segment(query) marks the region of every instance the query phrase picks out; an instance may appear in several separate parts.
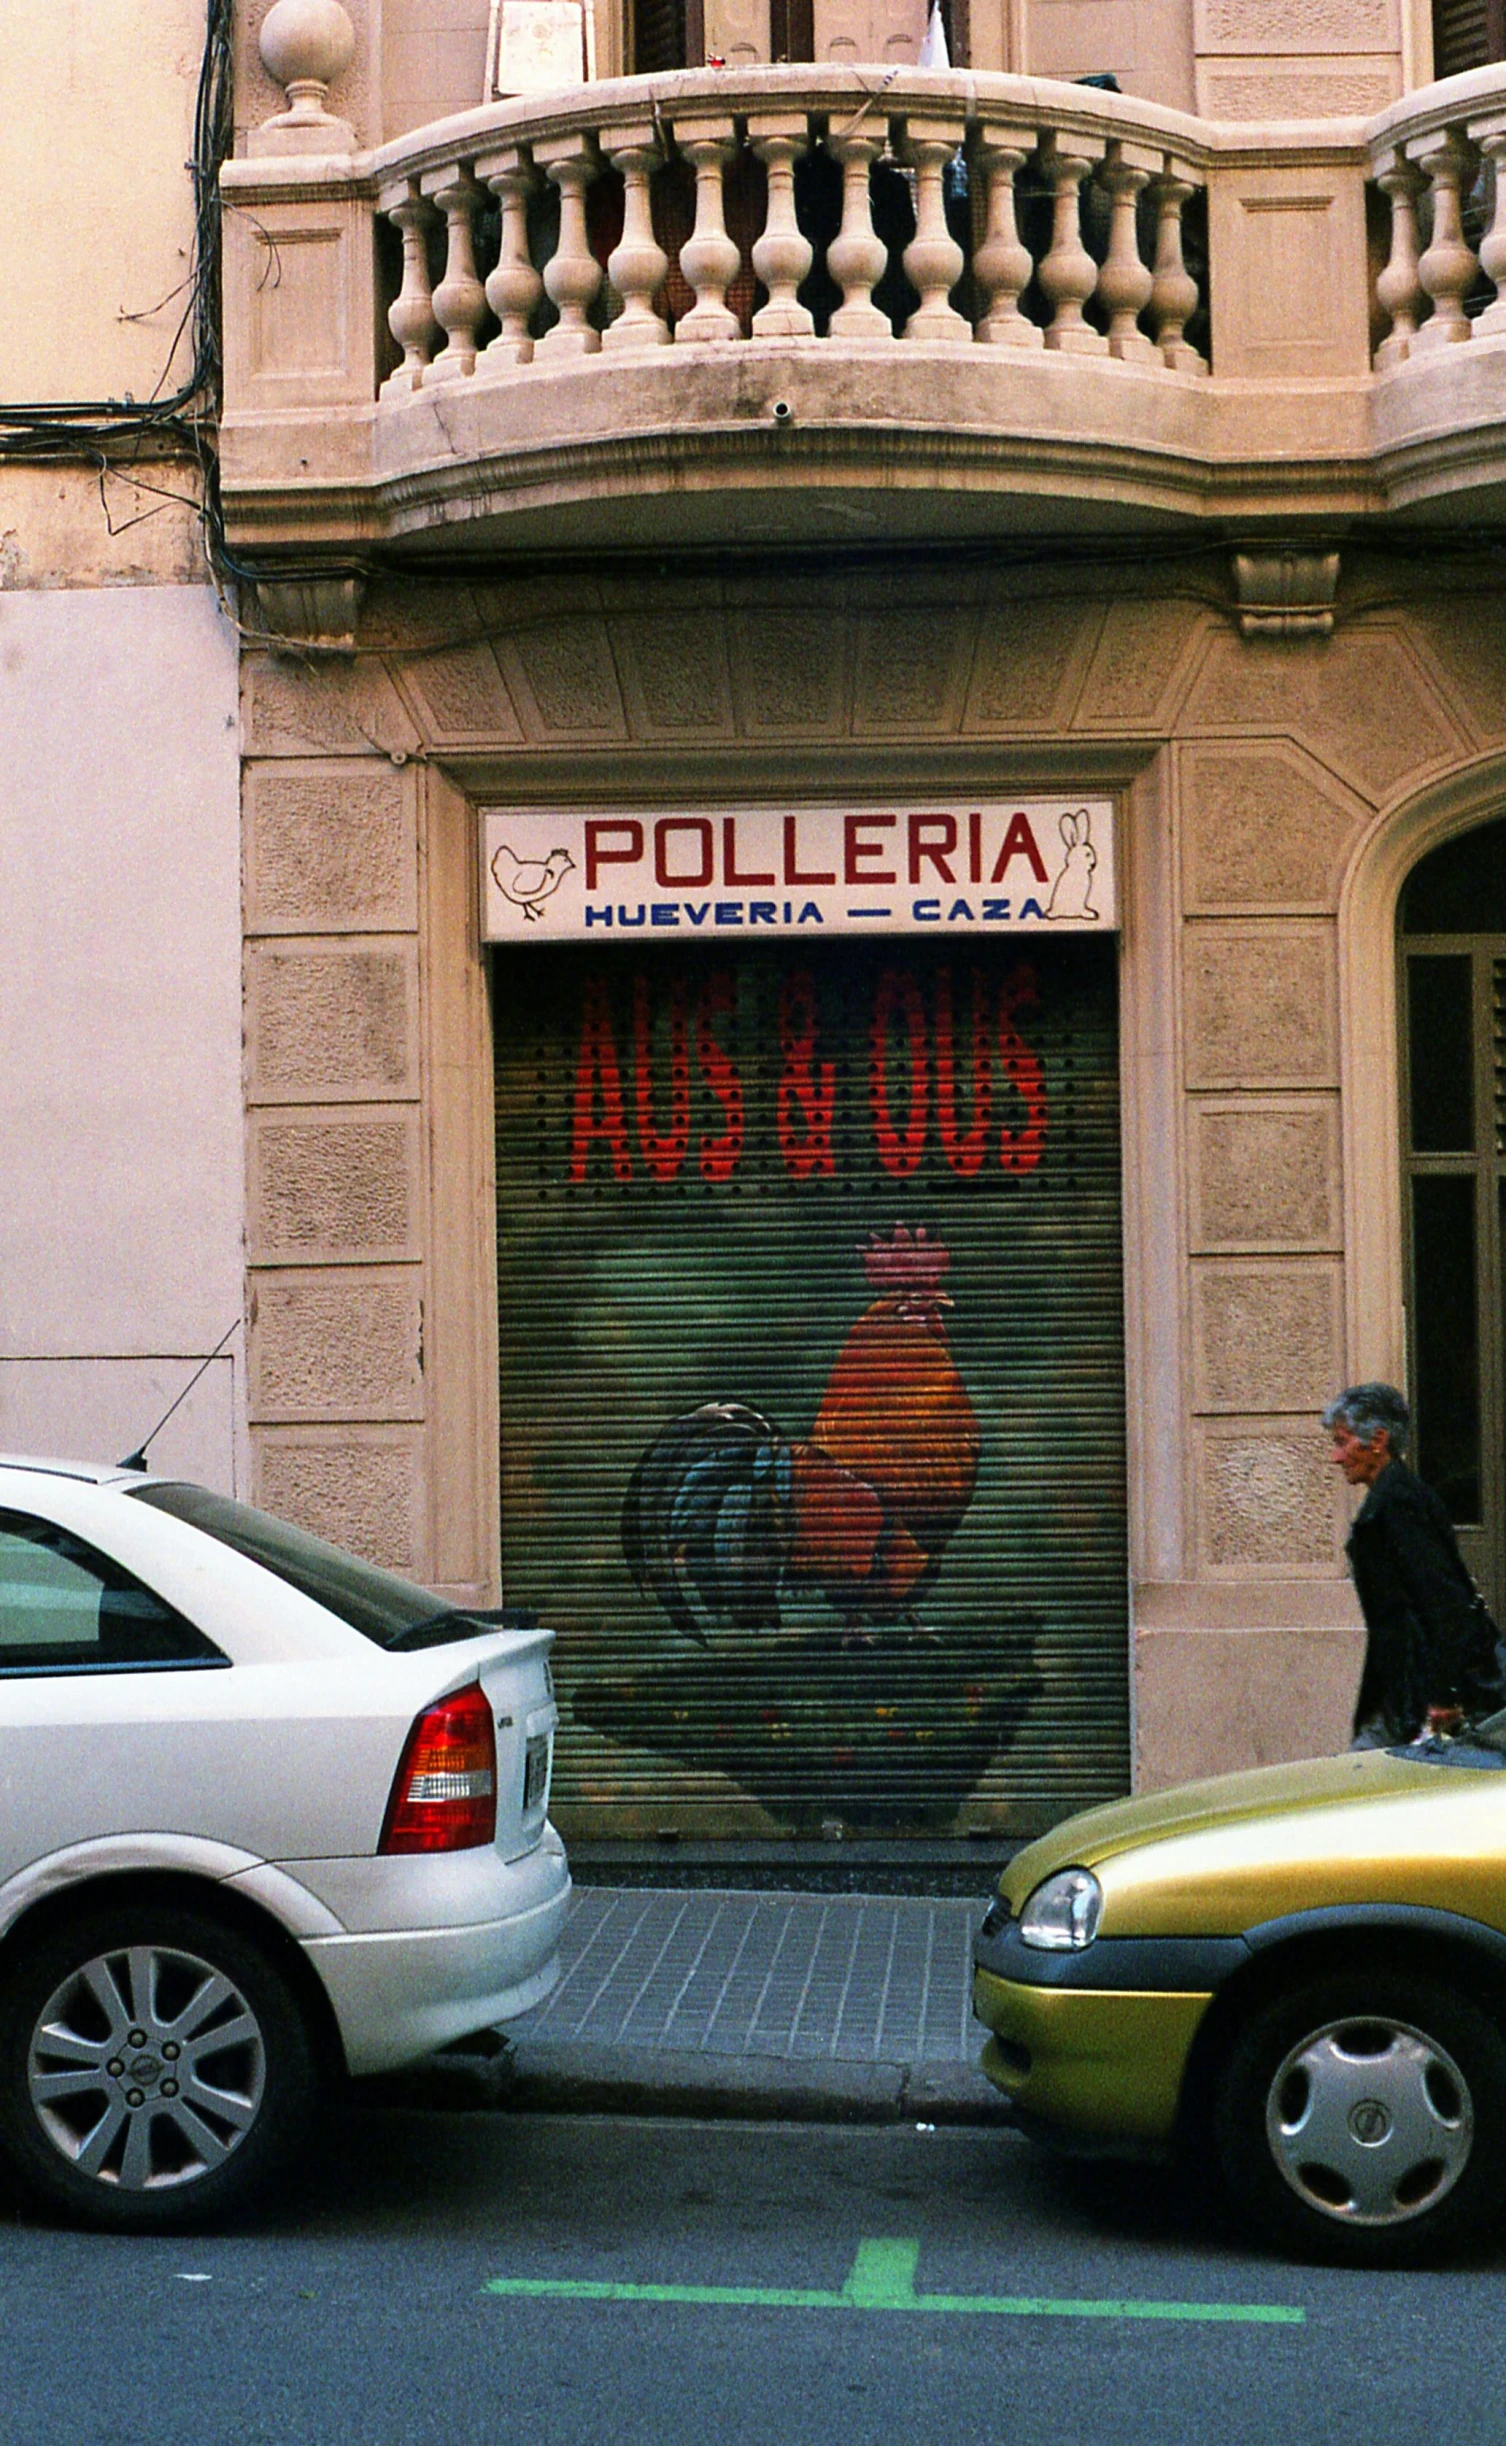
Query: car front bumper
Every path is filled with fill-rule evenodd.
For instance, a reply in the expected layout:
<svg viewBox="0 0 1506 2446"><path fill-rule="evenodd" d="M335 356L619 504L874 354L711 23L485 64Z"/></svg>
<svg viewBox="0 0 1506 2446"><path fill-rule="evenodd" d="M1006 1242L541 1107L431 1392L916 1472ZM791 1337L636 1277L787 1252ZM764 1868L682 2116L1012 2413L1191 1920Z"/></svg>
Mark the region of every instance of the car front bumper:
<svg viewBox="0 0 1506 2446"><path fill-rule="evenodd" d="M992 2034L981 2057L983 2071L1029 2121L1047 2132L1137 2145L1166 2143L1172 2135L1188 2056L1198 2027L1212 1999L1211 1992L1137 1992L1023 1984L978 1969L974 1974L974 2012Z"/></svg>
<svg viewBox="0 0 1506 2446"><path fill-rule="evenodd" d="M982 2070L1016 2107L1021 2122L1059 2139L1139 2148L1165 2145L1173 2134L1187 2063L1197 2031L1222 1981L1250 1958L1243 1937L1173 1939L1101 1937L1080 1950L1048 1951L1026 1945L1013 1919L981 1931L975 1945L974 2012L992 2034L982 2056Z"/></svg>
<svg viewBox="0 0 1506 2446"><path fill-rule="evenodd" d="M339 2026L348 2070L356 2076L393 2070L459 2038L517 2016L543 2001L558 1980L560 1940L569 1908L571 1883L565 1852L556 1843L544 1842L525 1859L507 1865L510 1908L505 1916L466 1924L305 1937L302 1948L323 1984Z"/></svg>

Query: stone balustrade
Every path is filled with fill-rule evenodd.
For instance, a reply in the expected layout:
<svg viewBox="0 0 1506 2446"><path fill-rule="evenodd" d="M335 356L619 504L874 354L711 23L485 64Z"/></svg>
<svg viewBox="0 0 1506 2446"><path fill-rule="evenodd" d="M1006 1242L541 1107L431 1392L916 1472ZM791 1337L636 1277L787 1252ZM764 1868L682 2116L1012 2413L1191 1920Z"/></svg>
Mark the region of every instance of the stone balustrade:
<svg viewBox="0 0 1506 2446"><path fill-rule="evenodd" d="M225 408L219 441L227 531L238 548L308 568L371 551L572 549L804 537L814 515L853 539L1001 534L1044 519L1156 530L1222 519L1301 545L1373 515L1492 514L1506 481L1506 421L1493 344L1506 336L1506 67L1438 83L1372 120L1222 126L1095 89L1001 75L801 66L607 81L456 115L372 151L310 151L329 114L281 121L224 170Z"/></svg>
<svg viewBox="0 0 1506 2446"><path fill-rule="evenodd" d="M401 280L382 301L397 360L380 387L388 403L433 383L516 375L591 356L743 341L1031 349L1181 375L1206 374L1206 164L1176 136L1170 113L1017 79L783 69L734 78L714 71L596 86L532 108L508 104L418 136L375 157L379 209L401 239Z"/></svg>
<svg viewBox="0 0 1506 2446"><path fill-rule="evenodd" d="M1392 107L1369 131L1373 177L1389 208L1389 249L1374 285L1382 333L1373 360L1379 373L1463 343L1506 333L1506 80L1496 66L1445 81Z"/></svg>

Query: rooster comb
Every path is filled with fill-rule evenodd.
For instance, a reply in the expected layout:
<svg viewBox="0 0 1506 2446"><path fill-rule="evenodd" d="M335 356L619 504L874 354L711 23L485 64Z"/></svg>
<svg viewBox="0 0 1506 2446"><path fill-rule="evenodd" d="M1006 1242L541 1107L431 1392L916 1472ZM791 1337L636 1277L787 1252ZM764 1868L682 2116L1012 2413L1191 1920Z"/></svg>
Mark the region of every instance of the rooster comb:
<svg viewBox="0 0 1506 2446"><path fill-rule="evenodd" d="M872 1233L866 1245L858 1249L868 1281L876 1288L892 1291L935 1290L950 1269L950 1255L944 1244L929 1237L923 1225L913 1231L897 1223L889 1239Z"/></svg>

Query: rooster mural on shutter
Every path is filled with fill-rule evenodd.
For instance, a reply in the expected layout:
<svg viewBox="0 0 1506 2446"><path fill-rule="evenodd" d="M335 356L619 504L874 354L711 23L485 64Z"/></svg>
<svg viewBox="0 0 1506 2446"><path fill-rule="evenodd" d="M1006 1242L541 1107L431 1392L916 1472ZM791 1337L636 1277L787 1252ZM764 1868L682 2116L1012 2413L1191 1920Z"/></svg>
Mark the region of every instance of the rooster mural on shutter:
<svg viewBox="0 0 1506 2446"><path fill-rule="evenodd" d="M1110 942L705 945L620 941L509 954L496 973L503 1594L553 1626L562 1721L554 1787L562 1824L579 1836L857 1831L889 1834L987 1825L1021 1833L1125 1786L1127 1659L1114 958Z"/></svg>
<svg viewBox="0 0 1506 2446"><path fill-rule="evenodd" d="M814 1584L852 1633L897 1621L919 1629L918 1609L972 1500L981 1452L977 1417L949 1350L943 1311L953 1304L940 1287L951 1263L944 1244L901 1224L859 1252L870 1285L881 1292L843 1341L809 1439L792 1441L758 1411L737 1402L712 1401L673 1421L644 1453L629 1482L622 1523L624 1554L637 1585L654 1596L676 1628L707 1645L702 1615L740 1629L780 1628L783 1583Z"/></svg>

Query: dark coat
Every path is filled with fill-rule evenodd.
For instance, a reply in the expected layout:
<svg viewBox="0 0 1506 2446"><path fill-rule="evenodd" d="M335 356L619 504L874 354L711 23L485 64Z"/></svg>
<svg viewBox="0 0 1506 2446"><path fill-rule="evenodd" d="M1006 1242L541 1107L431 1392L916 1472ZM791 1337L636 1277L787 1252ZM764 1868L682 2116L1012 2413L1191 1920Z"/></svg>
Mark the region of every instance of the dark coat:
<svg viewBox="0 0 1506 2446"><path fill-rule="evenodd" d="M1356 1731L1378 1721L1395 1741L1409 1741L1421 1730L1429 1706L1461 1705L1472 1717L1489 1713L1506 1703L1506 1688L1494 1628L1460 1556L1448 1513L1439 1496L1399 1461L1391 1461L1370 1488L1349 1532L1347 1549L1368 1638L1354 1721Z"/></svg>

